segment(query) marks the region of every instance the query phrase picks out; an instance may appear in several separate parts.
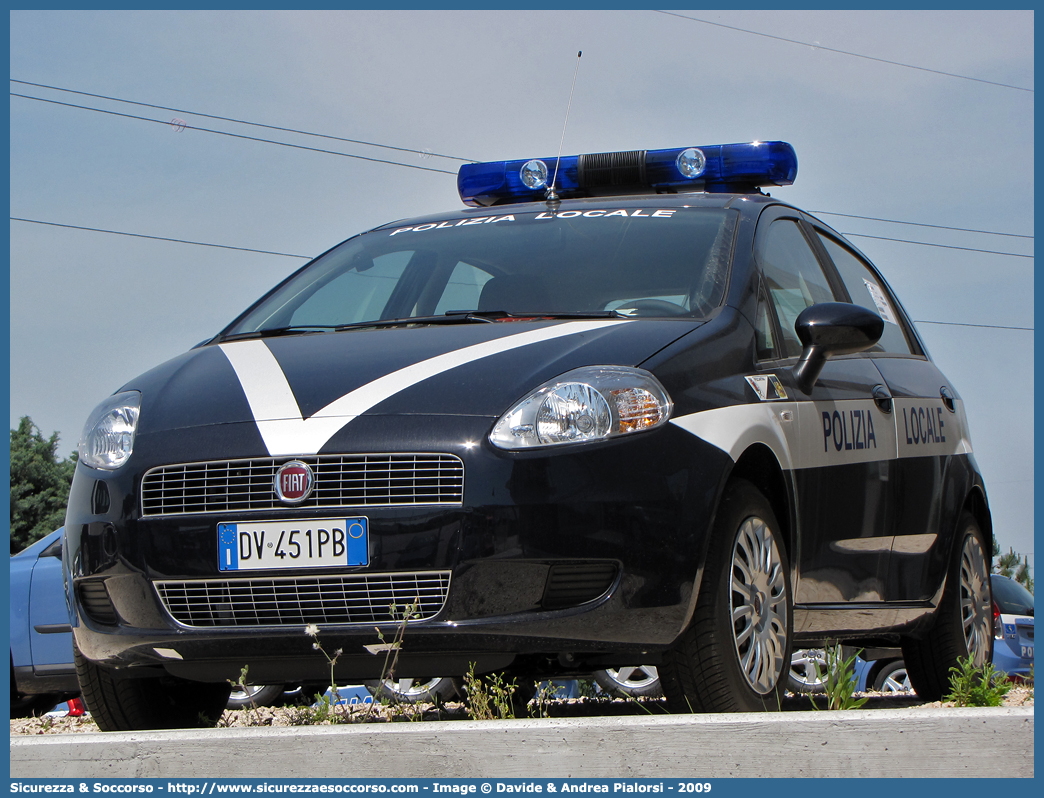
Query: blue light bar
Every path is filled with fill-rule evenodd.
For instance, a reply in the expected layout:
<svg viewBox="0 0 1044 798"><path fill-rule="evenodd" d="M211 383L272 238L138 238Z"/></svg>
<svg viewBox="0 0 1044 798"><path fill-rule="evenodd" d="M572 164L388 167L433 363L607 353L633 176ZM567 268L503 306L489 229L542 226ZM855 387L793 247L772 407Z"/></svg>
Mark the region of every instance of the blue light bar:
<svg viewBox="0 0 1044 798"><path fill-rule="evenodd" d="M557 166L557 176L554 180L554 194L561 198L680 191L694 191L747 193L763 186L792 185L797 172L797 158L793 147L786 142L772 141L657 150L591 154L562 157ZM458 191L465 204L475 206L541 201L548 198L548 185L555 173L556 158L462 164L458 173Z"/></svg>

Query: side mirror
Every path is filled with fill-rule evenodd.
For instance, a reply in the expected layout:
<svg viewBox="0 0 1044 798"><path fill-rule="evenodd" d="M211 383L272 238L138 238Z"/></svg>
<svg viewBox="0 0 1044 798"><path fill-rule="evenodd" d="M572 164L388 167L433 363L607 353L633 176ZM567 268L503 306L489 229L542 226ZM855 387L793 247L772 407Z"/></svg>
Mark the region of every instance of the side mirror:
<svg viewBox="0 0 1044 798"><path fill-rule="evenodd" d="M828 358L836 355L851 354L869 349L878 342L884 330L884 322L881 317L872 311L859 305L844 303L819 303L808 307L800 313L795 322L795 331L804 348L798 362L792 370L798 388L805 394L810 394Z"/></svg>
<svg viewBox="0 0 1044 798"><path fill-rule="evenodd" d="M54 557L60 560L62 559L63 541L63 537L60 537L50 545L40 554L40 558L47 557Z"/></svg>

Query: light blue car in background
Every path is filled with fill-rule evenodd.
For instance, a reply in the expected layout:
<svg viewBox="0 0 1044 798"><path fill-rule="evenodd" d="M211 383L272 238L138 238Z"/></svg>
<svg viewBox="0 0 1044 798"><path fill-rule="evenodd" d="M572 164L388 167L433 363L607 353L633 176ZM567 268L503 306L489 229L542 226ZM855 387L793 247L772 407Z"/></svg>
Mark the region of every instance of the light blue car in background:
<svg viewBox="0 0 1044 798"><path fill-rule="evenodd" d="M993 574L991 581L994 605L994 651L993 662L996 668L1014 678L1027 680L1031 679L1034 660L1034 597L1023 585L1007 577Z"/></svg>
<svg viewBox="0 0 1044 798"><path fill-rule="evenodd" d="M63 529L59 528L10 558L10 644L11 666L11 718L43 714L56 705L79 694L80 690L73 663L72 639L68 607L63 587L62 558Z"/></svg>

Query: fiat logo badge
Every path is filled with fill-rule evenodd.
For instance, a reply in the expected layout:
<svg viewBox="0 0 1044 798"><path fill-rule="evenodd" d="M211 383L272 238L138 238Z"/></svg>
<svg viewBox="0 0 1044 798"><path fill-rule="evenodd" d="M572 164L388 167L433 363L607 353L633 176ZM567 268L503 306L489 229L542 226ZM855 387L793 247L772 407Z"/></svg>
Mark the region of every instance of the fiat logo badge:
<svg viewBox="0 0 1044 798"><path fill-rule="evenodd" d="M303 462L295 460L285 463L277 470L274 480L274 489L279 500L286 504L300 504L308 498L314 488L315 480L313 472L310 466Z"/></svg>

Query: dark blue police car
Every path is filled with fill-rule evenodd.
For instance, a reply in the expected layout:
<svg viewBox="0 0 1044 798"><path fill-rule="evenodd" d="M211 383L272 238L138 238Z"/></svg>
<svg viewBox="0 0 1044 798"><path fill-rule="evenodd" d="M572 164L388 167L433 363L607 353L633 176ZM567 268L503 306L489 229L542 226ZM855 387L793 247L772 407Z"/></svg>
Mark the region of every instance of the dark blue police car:
<svg viewBox="0 0 1044 798"><path fill-rule="evenodd" d="M214 722L244 665L258 684L323 680L330 672L304 628L314 624L326 650L343 649L335 667L338 680L379 679L384 660L364 648L406 624L396 679L500 670L543 679L642 662L658 668L669 704L679 712L778 709L793 649L839 638L858 646L900 644L918 694L938 698L957 657L991 658L990 515L959 394L936 368L898 300L866 257L821 221L760 191L793 182L798 164L790 144L756 143L465 165L457 182L467 209L389 224L347 240L290 276L211 340L131 381L97 408L85 427L68 509L65 558L79 677L87 705L103 730Z"/></svg>

